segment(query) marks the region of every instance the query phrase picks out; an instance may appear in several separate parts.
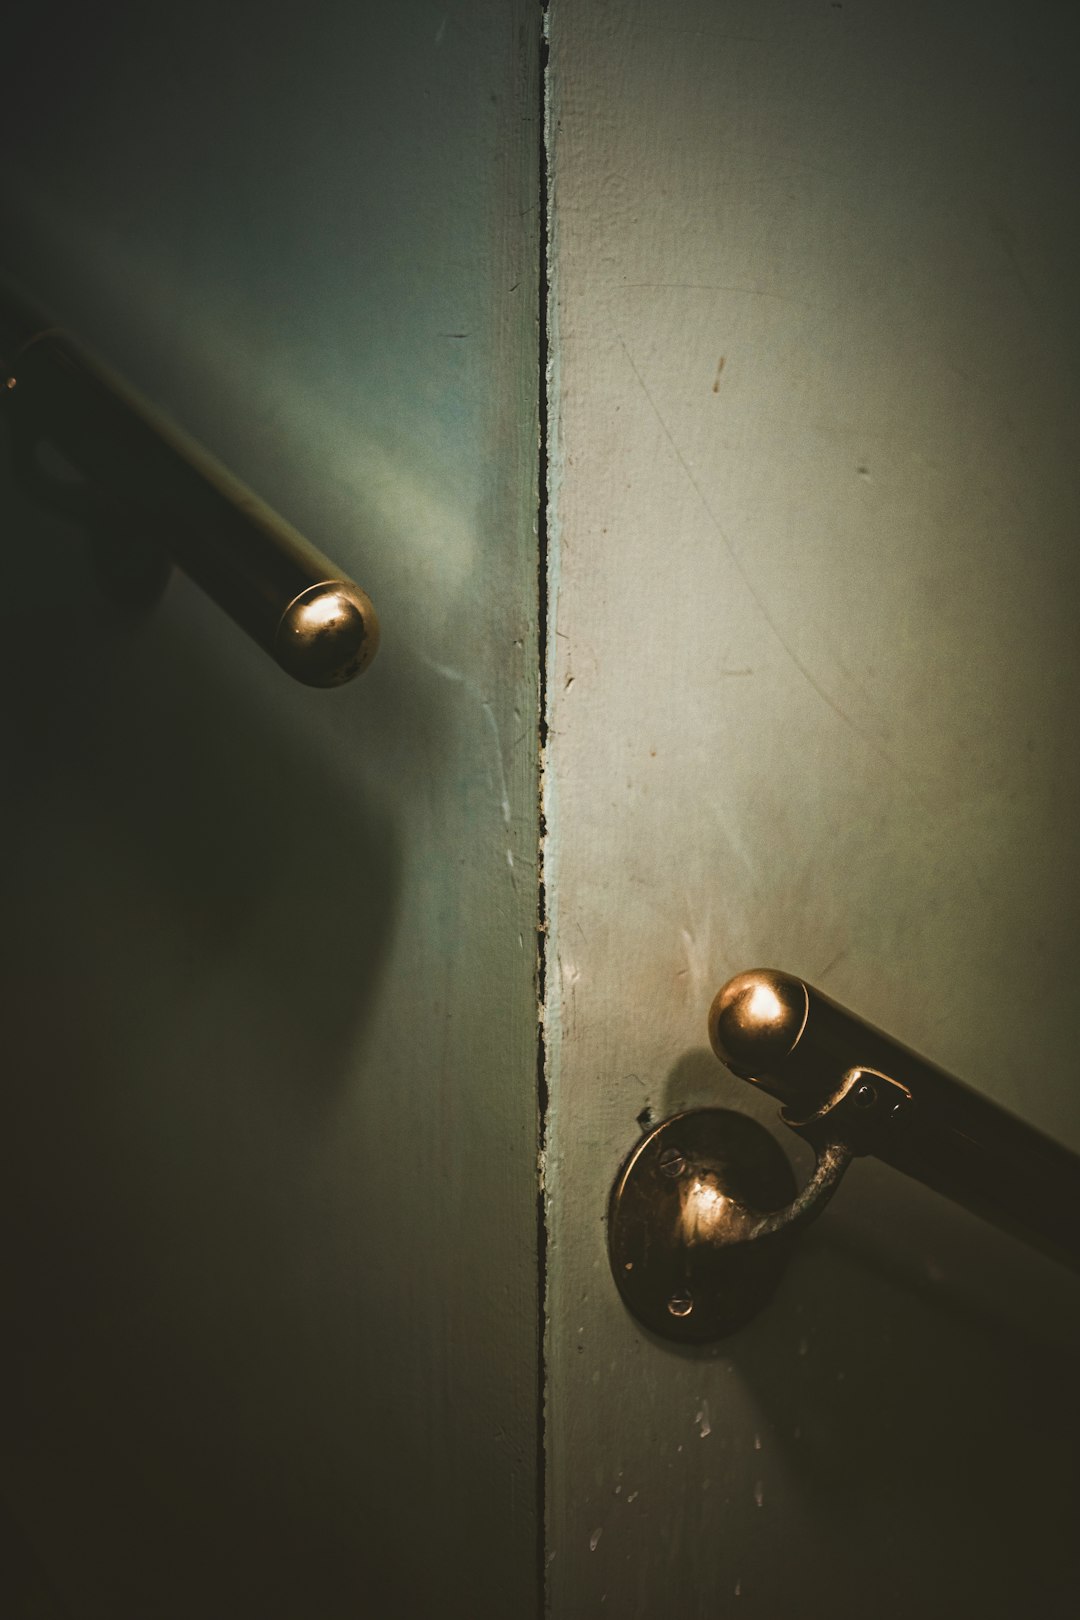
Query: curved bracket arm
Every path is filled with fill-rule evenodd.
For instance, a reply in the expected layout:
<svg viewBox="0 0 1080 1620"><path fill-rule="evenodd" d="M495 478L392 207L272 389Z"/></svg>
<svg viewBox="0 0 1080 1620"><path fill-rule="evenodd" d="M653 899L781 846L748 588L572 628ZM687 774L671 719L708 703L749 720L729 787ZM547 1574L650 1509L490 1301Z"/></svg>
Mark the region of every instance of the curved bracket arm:
<svg viewBox="0 0 1080 1620"><path fill-rule="evenodd" d="M798 979L772 970L755 970L732 978L716 995L709 1016L710 1038L718 1057L737 1075L780 1100L782 1120L812 1144L827 1138L846 1141L855 1154L871 1154L938 1191L1063 1264L1080 1270L1080 1157Z"/></svg>
<svg viewBox="0 0 1080 1620"><path fill-rule="evenodd" d="M818 1153L813 1174L795 1199L781 1209L761 1216L749 1230L742 1242L751 1242L776 1235L793 1236L807 1227L821 1214L835 1193L852 1159L852 1149L839 1142L825 1143Z"/></svg>
<svg viewBox="0 0 1080 1620"><path fill-rule="evenodd" d="M748 1116L722 1109L703 1109L665 1119L635 1146L614 1183L608 1214L608 1256L619 1291L633 1314L656 1335L685 1344L708 1342L742 1327L768 1303L787 1262L794 1240L827 1206L854 1157L870 1154L918 1178L1066 1264L1080 1269L1080 1159L802 983L786 975L758 971L733 979L718 993L709 1019L713 1046L727 1066L782 1101L781 1119L816 1151L815 1169L800 1192L785 1156L768 1130Z"/></svg>

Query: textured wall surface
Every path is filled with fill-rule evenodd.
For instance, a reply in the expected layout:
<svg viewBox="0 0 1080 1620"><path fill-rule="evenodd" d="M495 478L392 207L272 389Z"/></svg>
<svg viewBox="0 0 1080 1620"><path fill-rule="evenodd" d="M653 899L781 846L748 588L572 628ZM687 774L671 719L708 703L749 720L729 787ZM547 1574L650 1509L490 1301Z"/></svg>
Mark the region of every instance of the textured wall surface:
<svg viewBox="0 0 1080 1620"><path fill-rule="evenodd" d="M649 1340L622 1310L607 1270L603 1220L609 1187L647 1106L658 1116L711 1101L775 1117L703 1052L710 995L735 970L768 963L799 973L1079 1150L1074 988L1077 980L1078 406L1076 37L1068 7L726 0L556 0L552 10L553 631L547 797L549 936L549 1576L553 1616L1001 1616L1075 1612L1075 1361L1080 1335L1076 1282L884 1167L861 1162L801 1252L771 1312L713 1353L676 1353Z"/></svg>
<svg viewBox="0 0 1080 1620"><path fill-rule="evenodd" d="M536 1593L535 930L536 778L536 21L524 3L211 5L18 6L4 21L4 266L370 591L383 618L382 654L357 686L326 694L296 688L181 577L146 621L123 625L101 605L77 536L24 507L5 487L3 918L5 1354L16 1399L3 1424L4 1540L78 1620L531 1614Z"/></svg>
<svg viewBox="0 0 1080 1620"><path fill-rule="evenodd" d="M2 1437L0 1543L25 1613L92 1620L438 1614L496 1620L535 1612L537 1563L535 1150L537 210L535 10L517 1L292 8L194 3L173 17L115 0L103 7L23 6L4 22L3 265L370 590L385 625L380 659L357 687L326 695L296 689L180 577L150 619L126 623L100 604L78 538L5 490L3 913L5 1346L17 1395ZM714 1352L679 1355L649 1340L622 1311L607 1271L602 1217L639 1117L717 1101L774 1117L703 1050L710 994L735 969L766 961L795 970L1079 1150L1071 1007L1077 972L1077 360L1076 48L1066 8L844 0L555 0L551 10L551 514L546 851L548 1128L547 1567L552 1617L990 1616L1075 1613L1075 1282L876 1164L858 1164L764 1318Z"/></svg>

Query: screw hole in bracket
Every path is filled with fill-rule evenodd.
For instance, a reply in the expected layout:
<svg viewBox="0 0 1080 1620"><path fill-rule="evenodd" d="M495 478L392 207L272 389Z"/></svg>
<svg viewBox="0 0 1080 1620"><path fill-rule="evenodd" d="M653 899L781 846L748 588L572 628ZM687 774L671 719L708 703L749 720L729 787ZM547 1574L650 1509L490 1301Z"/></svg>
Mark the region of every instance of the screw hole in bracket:
<svg viewBox="0 0 1080 1620"><path fill-rule="evenodd" d="M609 1263L623 1302L643 1325L663 1338L682 1344L709 1343L743 1327L769 1303L785 1268L794 1237L820 1213L836 1189L852 1156L849 1146L836 1141L818 1144L816 1170L800 1192L788 1159L769 1131L750 1117L729 1110L705 1109L669 1117L641 1140L622 1167L612 1192L608 1220Z"/></svg>

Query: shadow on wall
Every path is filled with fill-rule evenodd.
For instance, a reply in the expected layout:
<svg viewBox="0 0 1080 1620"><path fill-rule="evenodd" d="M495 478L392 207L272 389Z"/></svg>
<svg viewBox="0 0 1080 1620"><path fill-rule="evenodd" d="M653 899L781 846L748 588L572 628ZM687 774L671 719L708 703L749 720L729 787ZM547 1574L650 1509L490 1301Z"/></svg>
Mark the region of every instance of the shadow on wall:
<svg viewBox="0 0 1080 1620"><path fill-rule="evenodd" d="M267 1077L293 1075L300 1093L327 1092L342 1078L388 946L400 859L394 830L357 771L356 693L332 694L340 748L316 748L305 726L304 702L325 703L327 694L312 693L297 703L285 677L179 575L166 603L142 619L126 618L101 597L77 534L43 519L11 492L5 496L4 729L9 779L2 812L8 849L21 852L7 870L9 916L21 914L21 927L8 934L19 961L38 953L51 978L73 968L72 998L86 1012L86 1053L170 1007L173 1038L183 1040L206 1013L222 1024L252 1015L252 1038L263 1047ZM133 982L116 986L111 971L127 965Z"/></svg>
<svg viewBox="0 0 1080 1620"><path fill-rule="evenodd" d="M7 765L3 1024L10 1077L3 1229L11 1255L11 1355L25 1395L0 1448L19 1513L65 1573L81 1617L388 1613L465 1558L491 1590L513 1555L464 1530L477 1505L445 1480L488 1478L508 1442L446 1391L496 1399L484 1367L467 1353L479 1319L519 1335L507 1298L531 1299L531 1111L500 1084L490 1109L470 1099L504 1039L532 1032L535 826L532 499L535 362L507 389L492 382L535 342L535 247L520 210L523 83L508 96L507 62L522 50L513 19L411 5L383 8L320 0L312 14L196 0L179 12L108 0L89 17L55 0L17 1L0 37L17 69L0 115L12 152L1 181L5 271L370 591L386 629L378 661L356 686L325 694L296 689L179 576L152 617L124 628L100 603L76 538L0 495L8 549L0 713ZM459 1237L484 1230L489 1192L444 1148L464 1130L475 1157L491 1142L502 1199L521 1181L521 1228L496 1234L515 1269L493 1292L484 1250ZM469 998L427 993L441 963L452 961ZM428 1556L401 1566L417 1518ZM441 1606L485 1606L465 1582ZM433 1233L430 1208L445 1195L450 1213ZM525 1496L506 1511L522 1527Z"/></svg>
<svg viewBox="0 0 1080 1620"><path fill-rule="evenodd" d="M816 1614L814 1594L828 1592L830 1606L855 1613L869 1590L882 1615L982 1613L1006 1620L1034 1602L1041 1615L1065 1617L1072 1584L1034 1598L1028 1584L1042 1549L1045 1567L1060 1571L1080 1477L1074 1442L1080 1420L1075 1371L1080 1334L1080 1294L1075 1277L887 1167L856 1159L834 1201L799 1243L775 1299L756 1321L724 1342L697 1352L653 1341L664 1353L734 1370L761 1416L761 1454L747 1459L773 1509L786 1495L814 1519L816 1562L805 1570L808 1612ZM800 1185L806 1178L809 1151L778 1120L778 1104L723 1070L710 1051L686 1052L667 1077L663 1114L701 1106L733 1108L762 1120L796 1160ZM926 1582L934 1545L943 1547L942 1569L970 1571L966 1591L915 1591L907 1581ZM915 1561L889 1529L893 1513L909 1539L916 1522L924 1547ZM1015 1545L1033 1548L1033 1564L1015 1569ZM895 1567L883 1568L883 1548L895 1553ZM976 1520L966 1509L971 1500L983 1504Z"/></svg>
<svg viewBox="0 0 1080 1620"><path fill-rule="evenodd" d="M5 762L0 1003L5 1050L4 1257L9 1375L25 1395L6 1426L3 1472L15 1511L40 1532L59 1498L91 1541L96 1518L121 1510L149 1457L168 1457L137 1488L146 1516L130 1561L130 1613L145 1597L145 1570L167 1569L177 1524L203 1568L219 1557L224 1582L238 1573L214 1540L282 1516L278 1475L270 1464L291 1424L317 1432L329 1396L306 1388L307 1341L326 1342L335 1295L318 1268L341 1232L351 1179L344 1147L363 1126L363 1046L394 932L401 861L398 830L364 780L357 694L300 691L184 580L146 622L121 622L99 595L78 537L27 509L0 478L0 524L5 550L0 726ZM347 1585L330 1531L284 1520L272 1531L282 1569L314 1556L328 1584L325 1613ZM209 1470L228 1513L198 1521ZM72 1530L62 1551L68 1567L94 1566ZM263 1613L275 1613L273 1594L245 1573ZM329 697L333 714L308 730L306 714ZM343 1372L328 1354L328 1385Z"/></svg>

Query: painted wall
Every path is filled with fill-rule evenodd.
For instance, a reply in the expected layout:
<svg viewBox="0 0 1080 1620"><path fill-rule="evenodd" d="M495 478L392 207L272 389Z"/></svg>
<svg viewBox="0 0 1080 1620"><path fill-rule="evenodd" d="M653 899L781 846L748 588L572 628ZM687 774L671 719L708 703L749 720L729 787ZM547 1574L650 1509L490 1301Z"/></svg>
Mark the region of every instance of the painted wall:
<svg viewBox="0 0 1080 1620"><path fill-rule="evenodd" d="M3 41L22 91L5 102L7 266L372 591L386 627L381 658L358 688L327 696L296 690L180 579L151 620L123 625L99 606L75 538L3 494L11 573L5 597L4 1024L9 1077L2 1222L18 1404L3 1437L4 1543L52 1612L79 1615L530 1614L537 1584L535 1014L537 14L525 6L401 4L390 14L325 1L286 17L259 8L20 8ZM551 72L551 559L546 867L548 1124L547 1571L553 1617L758 1614L1073 1613L1075 1284L887 1171L860 1164L768 1316L715 1354L678 1356L644 1339L617 1302L602 1243L607 1190L644 1112L750 1099L703 1052L707 1001L730 971L767 960L798 970L1078 1148L1070 1069L1075 968L1076 217L1073 41L1064 7L942 4L554 0Z"/></svg>
<svg viewBox="0 0 1080 1620"><path fill-rule="evenodd" d="M535 854L536 850L536 28L524 4L216 6L33 5L4 14L5 267L371 591L384 623L381 657L356 687L325 695L296 688L181 578L146 622L118 624L97 595L76 537L25 508L5 485L3 1000L6 1091L2 1193L8 1387L2 1477L12 1555L78 1618L531 1614L536 1590Z"/></svg>
<svg viewBox="0 0 1080 1620"><path fill-rule="evenodd" d="M772 1312L711 1354L680 1354L651 1341L622 1310L607 1270L603 1218L614 1173L639 1134L638 1116L715 1103L774 1117L703 1050L712 992L736 970L769 963L803 975L1078 1150L1074 987L1077 979L1078 399L1077 34L1069 7L744 0L554 0L551 16L553 538L546 873L549 901L549 1578L553 1616L999 1616L1076 1611L1076 1282L881 1166L861 1162L802 1251Z"/></svg>

